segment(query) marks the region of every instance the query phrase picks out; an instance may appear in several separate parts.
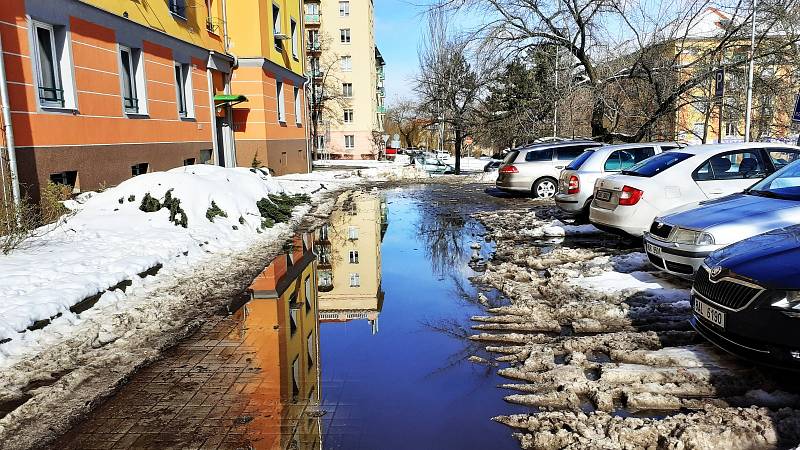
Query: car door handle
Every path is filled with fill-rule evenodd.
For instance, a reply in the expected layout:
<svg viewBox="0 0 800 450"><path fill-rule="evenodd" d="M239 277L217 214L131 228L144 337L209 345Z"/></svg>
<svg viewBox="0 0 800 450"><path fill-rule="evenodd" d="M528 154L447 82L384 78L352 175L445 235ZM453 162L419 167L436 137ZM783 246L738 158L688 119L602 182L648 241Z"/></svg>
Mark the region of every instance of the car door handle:
<svg viewBox="0 0 800 450"><path fill-rule="evenodd" d="M555 166L556 169L564 169L565 166Z"/></svg>

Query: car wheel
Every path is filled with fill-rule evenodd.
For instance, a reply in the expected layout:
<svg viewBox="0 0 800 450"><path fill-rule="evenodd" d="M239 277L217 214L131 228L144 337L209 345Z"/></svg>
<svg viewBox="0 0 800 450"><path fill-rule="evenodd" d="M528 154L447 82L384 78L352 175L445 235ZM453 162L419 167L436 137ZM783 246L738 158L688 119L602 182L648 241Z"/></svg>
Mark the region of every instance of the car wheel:
<svg viewBox="0 0 800 450"><path fill-rule="evenodd" d="M554 197L557 189L557 181L552 178L547 177L539 179L535 182L532 188L532 193L534 197L539 198L549 199Z"/></svg>

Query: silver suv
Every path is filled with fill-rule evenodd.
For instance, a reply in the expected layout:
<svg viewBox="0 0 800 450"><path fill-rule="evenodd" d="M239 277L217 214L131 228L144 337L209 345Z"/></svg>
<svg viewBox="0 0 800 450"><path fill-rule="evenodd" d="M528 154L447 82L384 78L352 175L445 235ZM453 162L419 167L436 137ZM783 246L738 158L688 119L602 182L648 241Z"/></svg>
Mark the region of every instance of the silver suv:
<svg viewBox="0 0 800 450"><path fill-rule="evenodd" d="M509 152L500 168L496 185L498 189L509 192L529 193L538 198L552 198L556 193L560 172L574 159L590 148L599 147L603 144L592 141L562 141L535 145L515 149Z"/></svg>

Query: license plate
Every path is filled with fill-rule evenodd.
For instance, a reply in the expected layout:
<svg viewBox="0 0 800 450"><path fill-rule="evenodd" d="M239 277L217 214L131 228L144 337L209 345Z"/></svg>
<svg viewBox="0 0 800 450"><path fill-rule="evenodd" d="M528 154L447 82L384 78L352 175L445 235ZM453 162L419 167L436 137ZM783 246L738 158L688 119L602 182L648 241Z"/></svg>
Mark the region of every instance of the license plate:
<svg viewBox="0 0 800 450"><path fill-rule="evenodd" d="M612 193L609 191L602 190L598 190L595 196L598 200L603 201L608 201L611 199Z"/></svg>
<svg viewBox="0 0 800 450"><path fill-rule="evenodd" d="M695 296L694 303L694 310L697 315L724 329L725 327L726 314L723 312L699 300Z"/></svg>
<svg viewBox="0 0 800 450"><path fill-rule="evenodd" d="M647 252L657 256L661 256L662 252L661 248L650 243L645 243L645 247Z"/></svg>

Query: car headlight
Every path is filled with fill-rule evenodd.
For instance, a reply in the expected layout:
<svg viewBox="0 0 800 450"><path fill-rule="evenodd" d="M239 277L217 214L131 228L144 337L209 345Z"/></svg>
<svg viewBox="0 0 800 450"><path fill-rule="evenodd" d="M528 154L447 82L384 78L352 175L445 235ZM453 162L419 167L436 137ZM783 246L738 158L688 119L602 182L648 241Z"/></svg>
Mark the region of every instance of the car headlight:
<svg viewBox="0 0 800 450"><path fill-rule="evenodd" d="M800 291L780 291L782 292L777 292L773 299L771 306L774 308L785 310L800 310Z"/></svg>
<svg viewBox="0 0 800 450"><path fill-rule="evenodd" d="M696 240L696 244L699 245L714 245L715 241L714 236L706 232L700 232Z"/></svg>
<svg viewBox="0 0 800 450"><path fill-rule="evenodd" d="M673 233L671 240L676 243L690 245L715 245L714 236L706 232L702 232L678 227Z"/></svg>

